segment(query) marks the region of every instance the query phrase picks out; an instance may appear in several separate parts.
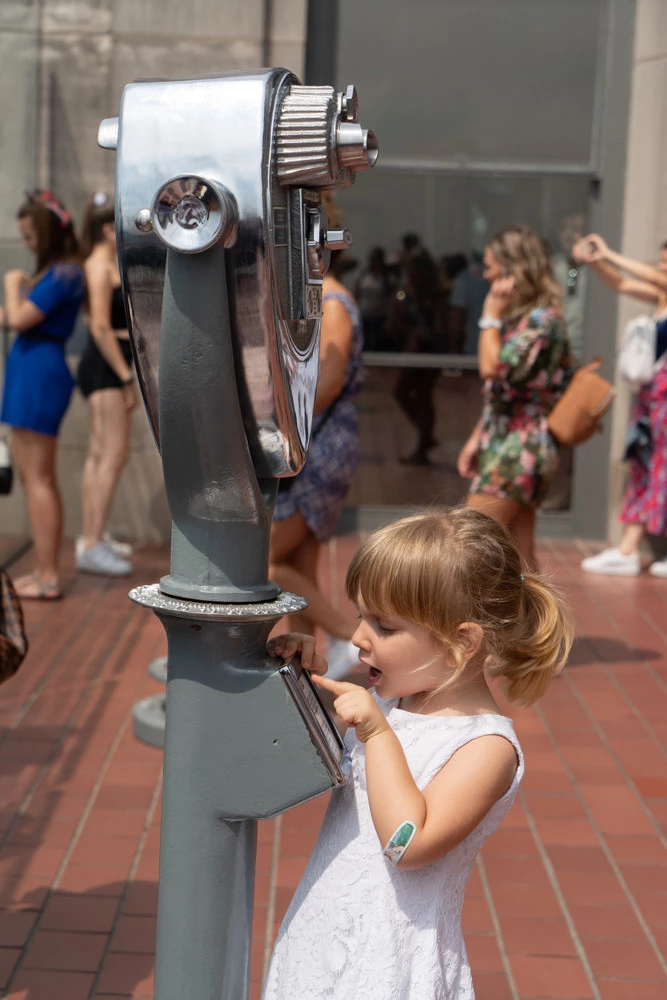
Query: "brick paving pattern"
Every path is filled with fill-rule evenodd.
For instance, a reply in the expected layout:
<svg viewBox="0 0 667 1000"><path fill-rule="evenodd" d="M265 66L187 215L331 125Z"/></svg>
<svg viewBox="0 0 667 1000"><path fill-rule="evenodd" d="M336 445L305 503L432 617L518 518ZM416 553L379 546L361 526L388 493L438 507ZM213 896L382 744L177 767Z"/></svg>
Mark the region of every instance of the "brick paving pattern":
<svg viewBox="0 0 667 1000"><path fill-rule="evenodd" d="M574 601L579 634L569 667L537 709L510 709L527 756L527 772L519 800L478 861L466 896L464 928L479 1000L665 1000L667 996L667 583L647 577L631 580L583 577L577 566L588 546L556 542L541 544L541 559ZM19 675L0 689L0 994L13 1000L103 1000L121 997L152 997L162 754L134 741L130 711L135 701L161 689L145 672L150 659L164 651L163 631L154 616L126 600L127 582L74 577L70 570L65 602L25 606L33 648ZM314 842L326 802L320 798L259 827L251 1000L257 1000L272 940ZM322 564L322 584L342 603L342 576L357 540L349 537L334 539ZM141 550L133 583L157 581L167 564L164 550Z"/></svg>

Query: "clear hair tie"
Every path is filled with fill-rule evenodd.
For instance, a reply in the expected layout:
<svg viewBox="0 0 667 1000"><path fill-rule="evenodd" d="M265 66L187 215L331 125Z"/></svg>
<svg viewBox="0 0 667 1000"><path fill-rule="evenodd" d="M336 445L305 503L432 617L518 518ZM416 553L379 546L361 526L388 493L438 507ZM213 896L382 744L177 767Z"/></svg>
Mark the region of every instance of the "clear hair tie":
<svg viewBox="0 0 667 1000"><path fill-rule="evenodd" d="M101 207L105 205L109 200L107 195L103 192L96 192L93 196L92 200L94 207Z"/></svg>

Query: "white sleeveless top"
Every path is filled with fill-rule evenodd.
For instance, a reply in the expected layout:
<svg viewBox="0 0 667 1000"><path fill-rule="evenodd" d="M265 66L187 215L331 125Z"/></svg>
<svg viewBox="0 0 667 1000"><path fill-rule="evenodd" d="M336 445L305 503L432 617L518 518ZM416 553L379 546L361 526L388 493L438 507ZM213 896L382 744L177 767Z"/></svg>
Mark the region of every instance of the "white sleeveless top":
<svg viewBox="0 0 667 1000"><path fill-rule="evenodd" d="M345 786L333 792L316 846L279 932L262 1000L475 1000L461 926L464 891L475 858L487 837L497 829L513 802L524 770L523 756L510 719L501 715L453 716L426 716L399 710L397 700L376 699L403 747L415 783L423 790L459 747L483 735L502 735L516 748L519 764L512 785L462 843L433 864L418 870L400 871L384 858L373 823L366 790L365 747L349 729L345 741L352 758L352 773Z"/></svg>

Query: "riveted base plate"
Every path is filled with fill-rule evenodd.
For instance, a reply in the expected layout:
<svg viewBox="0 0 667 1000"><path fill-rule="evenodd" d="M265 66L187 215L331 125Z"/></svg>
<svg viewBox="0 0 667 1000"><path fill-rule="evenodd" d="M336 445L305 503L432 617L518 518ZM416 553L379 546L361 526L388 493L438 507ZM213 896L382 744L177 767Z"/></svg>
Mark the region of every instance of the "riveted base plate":
<svg viewBox="0 0 667 1000"><path fill-rule="evenodd" d="M278 619L285 615L295 614L307 608L307 602L299 596L286 592L281 593L279 597L269 601L245 604L224 604L212 602L193 601L172 597L162 592L158 584L135 587L129 594L130 599L137 604L150 608L158 614L182 618L191 618L201 620L220 620L251 621L261 619Z"/></svg>

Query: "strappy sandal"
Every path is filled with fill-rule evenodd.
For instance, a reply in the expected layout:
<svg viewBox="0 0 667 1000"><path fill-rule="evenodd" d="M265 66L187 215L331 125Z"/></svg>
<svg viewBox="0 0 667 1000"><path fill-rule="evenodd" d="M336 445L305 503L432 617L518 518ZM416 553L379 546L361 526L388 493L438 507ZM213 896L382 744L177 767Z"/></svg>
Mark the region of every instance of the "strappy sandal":
<svg viewBox="0 0 667 1000"><path fill-rule="evenodd" d="M36 571L21 578L13 584L18 596L21 600L36 600L49 601L60 600L63 596L58 582L50 583L46 583L40 578Z"/></svg>

